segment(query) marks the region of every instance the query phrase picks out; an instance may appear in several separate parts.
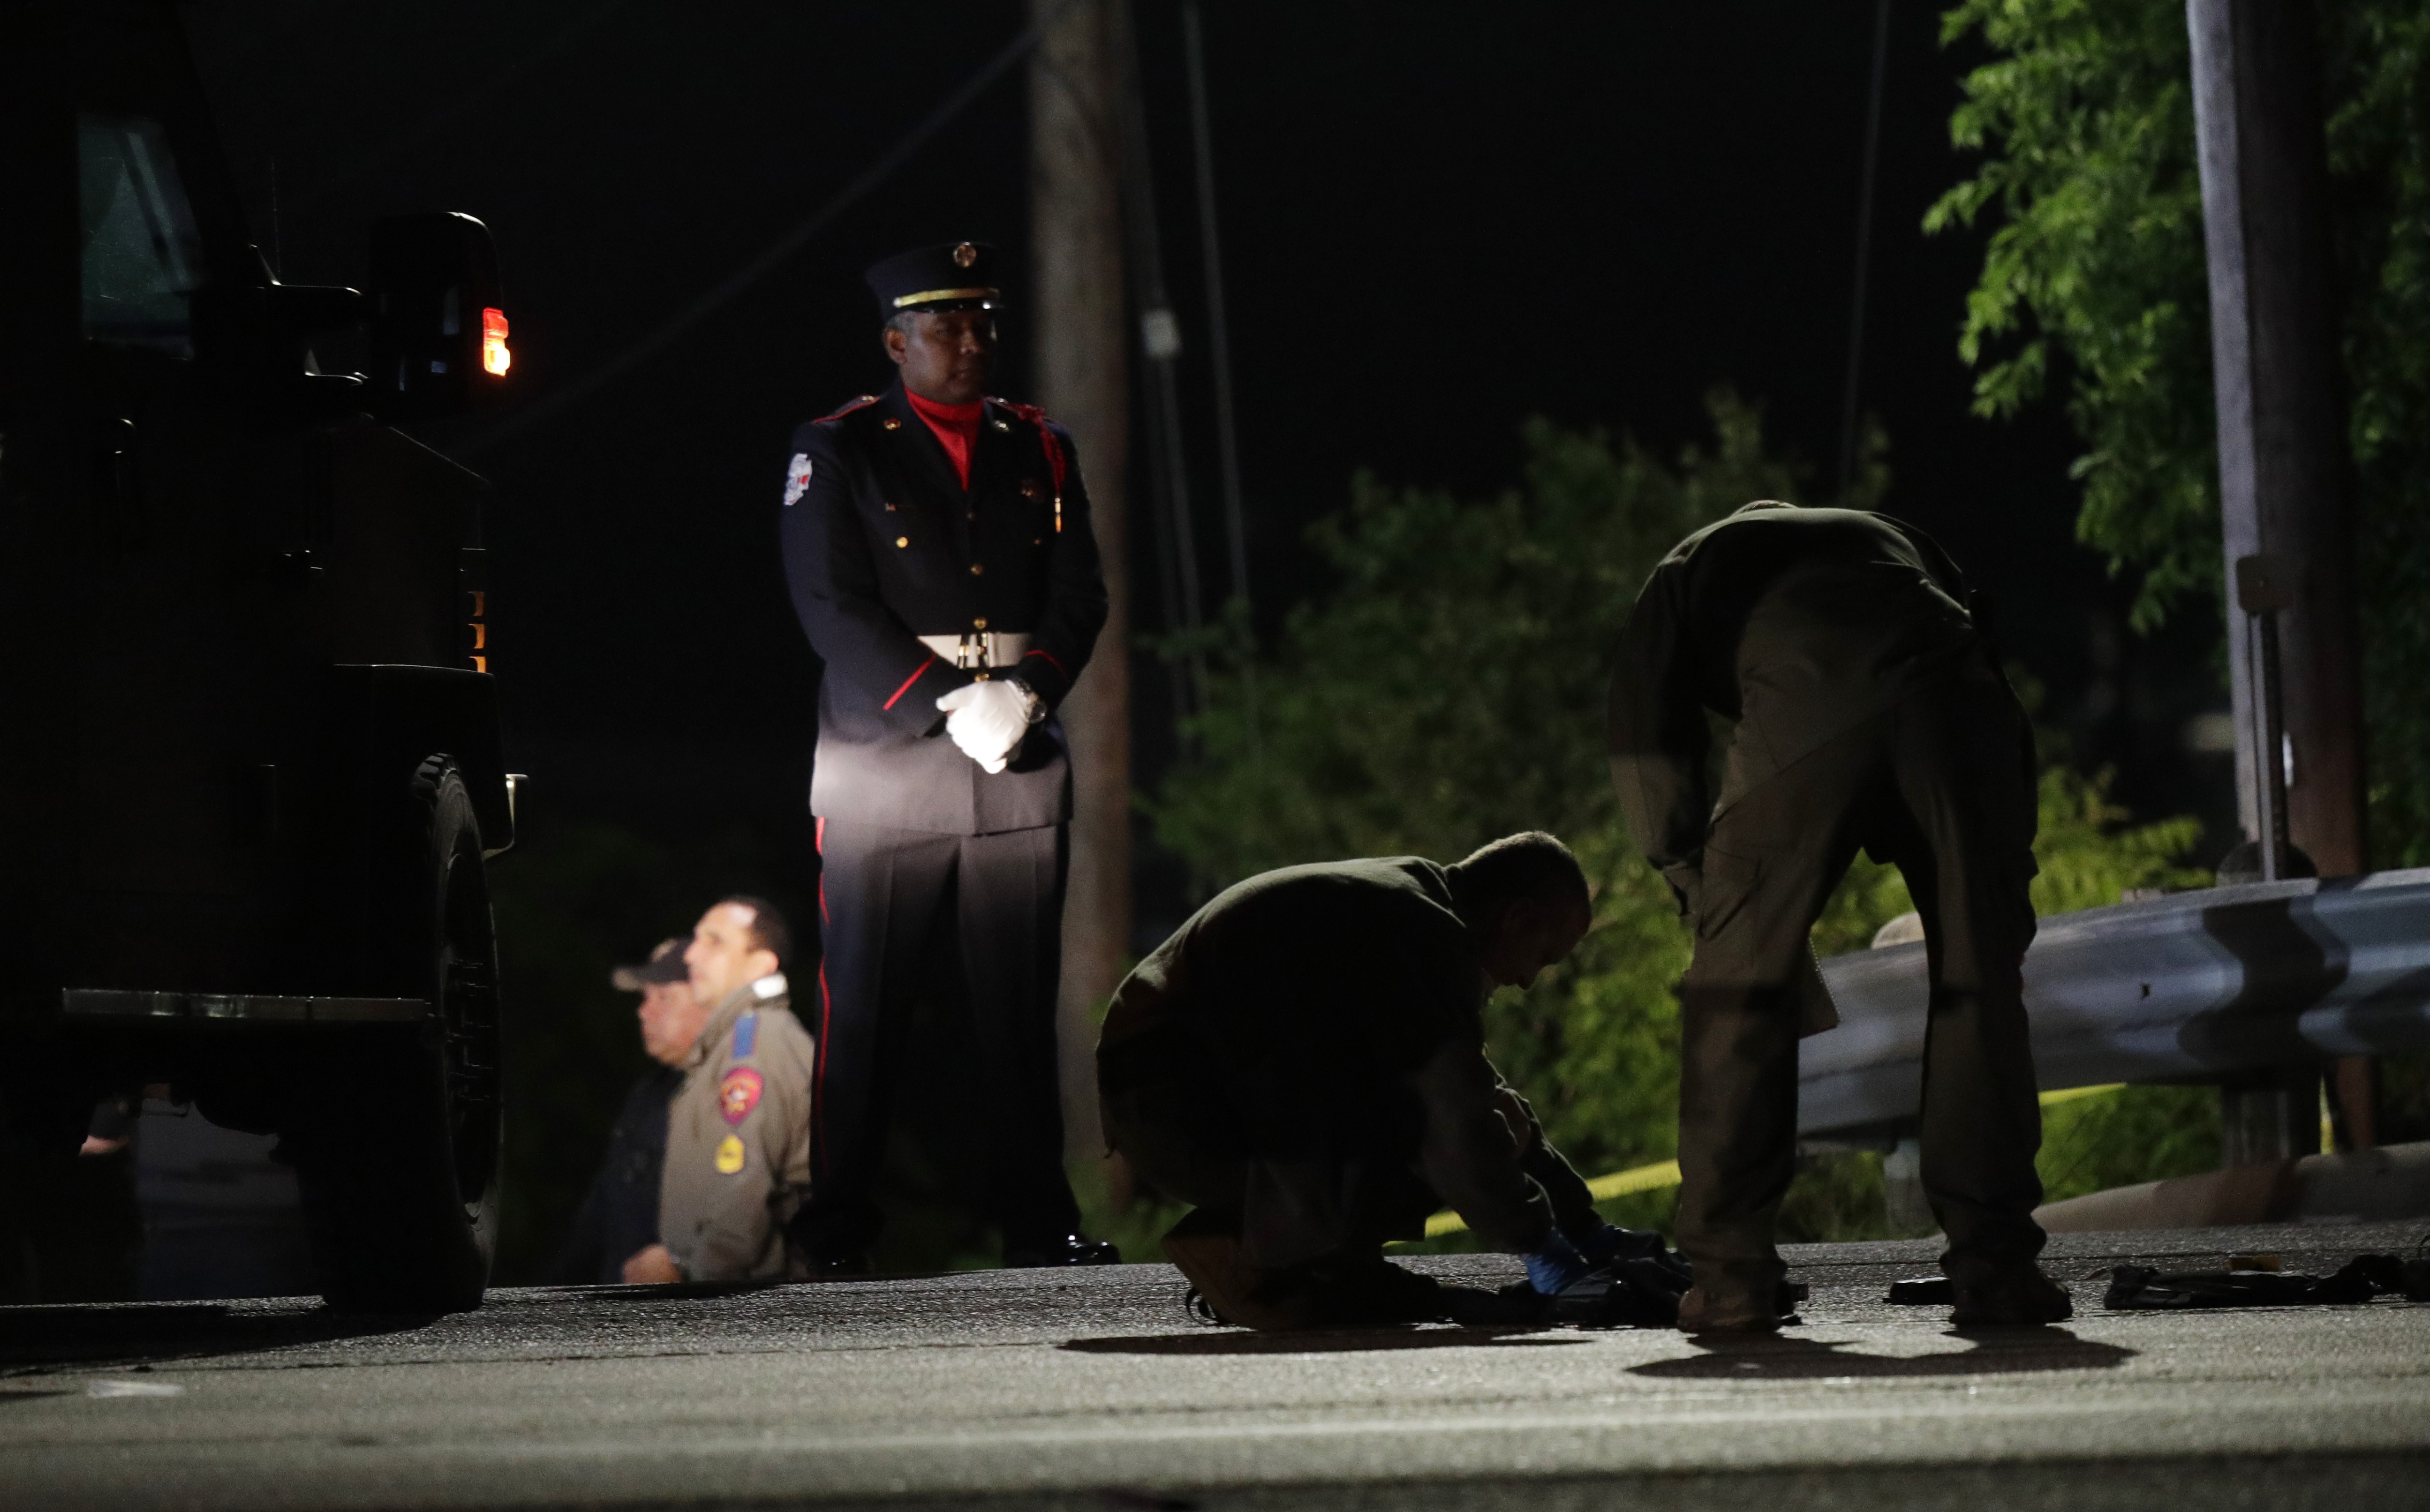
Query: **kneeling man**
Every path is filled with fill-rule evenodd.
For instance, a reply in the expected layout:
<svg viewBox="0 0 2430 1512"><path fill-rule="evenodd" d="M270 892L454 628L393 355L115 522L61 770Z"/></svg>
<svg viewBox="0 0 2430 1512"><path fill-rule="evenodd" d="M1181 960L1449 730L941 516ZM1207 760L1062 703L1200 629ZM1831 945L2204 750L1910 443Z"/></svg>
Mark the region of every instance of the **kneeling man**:
<svg viewBox="0 0 2430 1512"><path fill-rule="evenodd" d="M1224 1320L1262 1329L1427 1320L1455 1311L1441 1288L1381 1259L1386 1240L1423 1238L1427 1216L1447 1205L1492 1249L1526 1256L1533 1290L1546 1296L1615 1291L1606 1262L1651 1266L1655 1293L1675 1307L1659 1236L1627 1234L1602 1221L1581 1179L1545 1141L1526 1103L1502 1084L1485 1054L1481 1006L1497 987L1524 987L1577 946L1590 923L1588 887L1575 858L1556 837L1536 832L1501 839L1451 868L1411 856L1291 867L1251 878L1218 895L1118 988L1097 1053L1107 1140L1148 1185L1196 1208L1165 1239L1167 1254Z"/></svg>

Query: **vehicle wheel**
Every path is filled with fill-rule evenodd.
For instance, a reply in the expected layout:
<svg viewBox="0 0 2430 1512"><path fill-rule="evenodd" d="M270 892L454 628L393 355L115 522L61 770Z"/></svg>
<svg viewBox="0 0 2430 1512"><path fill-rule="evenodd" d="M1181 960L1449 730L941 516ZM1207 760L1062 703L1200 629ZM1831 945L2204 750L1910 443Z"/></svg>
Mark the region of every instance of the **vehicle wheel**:
<svg viewBox="0 0 2430 1512"><path fill-rule="evenodd" d="M463 780L449 758L436 756L420 764L399 804L391 832L395 861L386 868L393 955L380 965L391 994L432 1002L434 1018L419 1026L367 1025L344 1031L313 1056L297 1167L322 1292L332 1306L365 1311L458 1311L478 1306L488 1278L496 1232L501 1122L495 940L478 825Z"/></svg>

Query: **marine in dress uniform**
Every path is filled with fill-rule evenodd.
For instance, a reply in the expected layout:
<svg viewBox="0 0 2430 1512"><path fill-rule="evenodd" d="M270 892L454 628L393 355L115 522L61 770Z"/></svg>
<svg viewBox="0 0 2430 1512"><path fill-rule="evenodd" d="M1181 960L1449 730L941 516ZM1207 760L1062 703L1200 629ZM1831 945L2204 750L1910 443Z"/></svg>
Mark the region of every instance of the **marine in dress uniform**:
<svg viewBox="0 0 2430 1512"><path fill-rule="evenodd" d="M2022 961L2036 928L2029 896L2037 807L2026 719L1974 622L1956 565L1921 531L1879 514L1760 501L1686 539L1651 574L1625 630L1609 695L1608 739L1619 801L1640 849L1671 883L1696 939L1682 987L1679 1243L1698 1284L1683 1304L1681 1327L1764 1330L1778 1325L1774 1220L1793 1170L1800 1004L1812 969L1807 932L1858 848L1899 866L1924 921L1931 984L1921 1135L1925 1189L1949 1238L1941 1265L1956 1288L1958 1322L2053 1321L2070 1315L2067 1295L2037 1269L2039 1114L2022 988ZM1709 714L1736 722L1716 792L1708 785Z"/></svg>
<svg viewBox="0 0 2430 1512"><path fill-rule="evenodd" d="M820 840L824 955L811 1022L821 1049L813 1120L813 1189L796 1231L817 1266L831 1272L859 1270L881 1223L874 1191L911 1001L947 962L966 1003L984 1093L988 1194L1008 1264L1111 1263L1114 1248L1077 1238L1078 1213L1064 1172L1055 1019L1072 786L1064 736L1054 713L1086 666L1108 611L1077 451L1069 433L1033 407L983 396L998 296L991 248L964 242L909 252L868 270L899 381L797 430L780 514L784 564L798 618L824 666L811 801Z"/></svg>

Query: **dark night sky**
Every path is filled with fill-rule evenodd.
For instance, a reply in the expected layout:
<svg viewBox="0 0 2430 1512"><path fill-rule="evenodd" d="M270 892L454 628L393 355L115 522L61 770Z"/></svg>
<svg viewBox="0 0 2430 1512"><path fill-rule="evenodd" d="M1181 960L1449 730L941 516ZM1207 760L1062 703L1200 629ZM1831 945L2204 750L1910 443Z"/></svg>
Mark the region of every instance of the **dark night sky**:
<svg viewBox="0 0 2430 1512"><path fill-rule="evenodd" d="M1483 493L1515 477L1517 424L1530 413L1627 431L1666 453L1702 433L1701 394L1722 381L1766 405L1771 434L1830 478L1836 457L1873 7L1862 0L1653 8L1543 1L1490 7L1347 0L1209 0L1205 8L1256 582L1265 617L1322 583L1298 543L1306 523L1343 503L1352 472ZM216 0L188 16L256 225L292 282L360 280L363 226L378 213L453 208L489 222L505 261L520 379L535 400L593 370L809 214L1017 32L1021 8L997 2L708 7L635 0L573 5ZM482 447L474 422L426 438L493 477L493 612L515 755L553 807L660 832L741 823L800 852L815 669L791 621L773 556L774 508L791 424L886 379L858 270L902 246L968 236L997 241L1025 285L1024 74L1017 68L778 272L595 396ZM2148 815L2224 805L2222 774L2177 754L2185 718L2216 704L2200 624L2146 645L2122 631L2123 592L2072 540L2072 439L2055 411L2011 424L1975 421L1954 342L1980 238L1922 236L1923 208L1965 171L1945 132L1966 55L1940 47L1935 8L1894 0L1863 401L1891 436L1892 510L1931 529L2006 606L2010 653L2044 680L2084 758L2122 764L2125 797ZM1138 0L1167 264L1194 355L1204 351L1177 30L1169 0ZM1020 306L1012 307L1003 390L1025 398ZM1212 474L1211 423L1189 434L1194 472ZM1142 745L1160 751L1162 709L1142 705ZM1153 571L1134 574L1153 624Z"/></svg>

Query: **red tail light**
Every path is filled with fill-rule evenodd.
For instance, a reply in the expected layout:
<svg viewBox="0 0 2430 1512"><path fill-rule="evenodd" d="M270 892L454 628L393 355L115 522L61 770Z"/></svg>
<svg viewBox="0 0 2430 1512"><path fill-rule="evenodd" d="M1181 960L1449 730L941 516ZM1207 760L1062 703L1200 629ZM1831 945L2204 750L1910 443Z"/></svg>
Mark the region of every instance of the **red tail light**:
<svg viewBox="0 0 2430 1512"><path fill-rule="evenodd" d="M482 311L482 367L490 375L503 377L511 367L512 356L508 343L509 327L508 319L501 309L486 307Z"/></svg>

